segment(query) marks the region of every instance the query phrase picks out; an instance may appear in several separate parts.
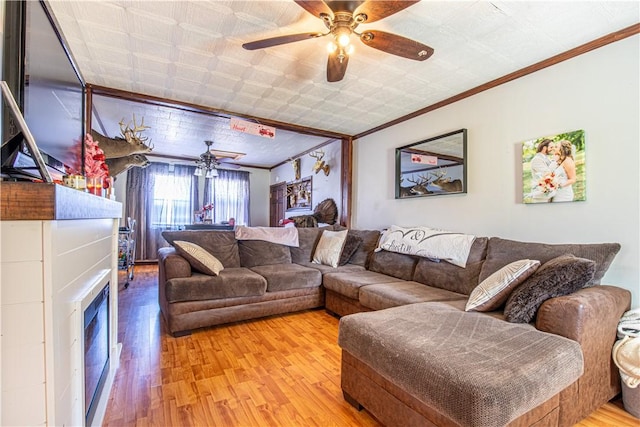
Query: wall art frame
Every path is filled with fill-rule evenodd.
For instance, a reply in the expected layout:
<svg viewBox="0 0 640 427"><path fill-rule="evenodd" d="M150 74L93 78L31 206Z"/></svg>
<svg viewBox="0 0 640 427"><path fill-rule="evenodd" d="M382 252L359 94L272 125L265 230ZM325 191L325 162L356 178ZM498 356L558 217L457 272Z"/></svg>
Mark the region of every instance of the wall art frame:
<svg viewBox="0 0 640 427"><path fill-rule="evenodd" d="M288 182L286 188L286 211L309 210L312 208L312 175L299 180Z"/></svg>
<svg viewBox="0 0 640 427"><path fill-rule="evenodd" d="M561 202L586 201L586 170L585 133L583 129L566 132L537 138L522 142L522 166L523 200L524 204L556 203Z"/></svg>
<svg viewBox="0 0 640 427"><path fill-rule="evenodd" d="M467 193L467 128L457 130L396 148L395 187L395 198L399 199L432 196Z"/></svg>

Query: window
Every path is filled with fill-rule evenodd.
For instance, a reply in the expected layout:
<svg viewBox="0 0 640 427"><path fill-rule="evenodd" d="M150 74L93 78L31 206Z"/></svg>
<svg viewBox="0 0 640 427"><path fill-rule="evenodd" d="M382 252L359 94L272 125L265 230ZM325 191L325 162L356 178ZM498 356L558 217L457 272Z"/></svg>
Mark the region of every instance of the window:
<svg viewBox="0 0 640 427"><path fill-rule="evenodd" d="M166 228L173 228L177 226L191 223L193 211L191 193L192 175L180 175L173 173L155 173L153 179L153 194L151 218L153 227Z"/></svg>
<svg viewBox="0 0 640 427"><path fill-rule="evenodd" d="M214 214L213 221L219 223L234 218L236 224L243 225L250 225L249 218L249 204L250 200L249 181L249 172L225 170L219 169L217 178L209 179L208 180L204 199L205 203L212 202L214 206Z"/></svg>
<svg viewBox="0 0 640 427"><path fill-rule="evenodd" d="M169 244L162 238L162 231L168 229L176 229L192 222L193 212L198 204L198 179L193 175L195 166L174 165L171 169L168 164L160 163L153 163L145 168L134 167L127 171L126 216L135 219L138 226L134 229L135 249L135 260L152 260L157 259L157 250L161 247Z"/></svg>

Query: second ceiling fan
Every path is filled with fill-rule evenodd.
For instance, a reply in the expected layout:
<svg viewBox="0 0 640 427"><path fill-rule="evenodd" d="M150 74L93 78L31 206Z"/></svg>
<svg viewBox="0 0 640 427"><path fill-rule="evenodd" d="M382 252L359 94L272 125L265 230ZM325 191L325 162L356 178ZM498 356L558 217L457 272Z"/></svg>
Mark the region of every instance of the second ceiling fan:
<svg viewBox="0 0 640 427"><path fill-rule="evenodd" d="M296 0L294 1L308 12L322 20L328 29L327 33L311 32L274 37L242 44L243 49L255 50L330 35L334 38L331 43L327 65L327 79L330 83L342 80L345 74L351 49L350 38L352 34L356 36L366 45L385 52L406 58L421 61L428 59L435 52L432 48L419 42L392 33L376 30L366 30L361 33L355 31L358 25L377 21L396 13L418 2L420 0L394 1L362 0L358 1L306 0Z"/></svg>

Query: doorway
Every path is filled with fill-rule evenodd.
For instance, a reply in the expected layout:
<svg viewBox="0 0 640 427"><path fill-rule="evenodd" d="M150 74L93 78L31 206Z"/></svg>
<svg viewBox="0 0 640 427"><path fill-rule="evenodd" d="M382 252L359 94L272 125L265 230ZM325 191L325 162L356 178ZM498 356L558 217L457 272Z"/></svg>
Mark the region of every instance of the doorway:
<svg viewBox="0 0 640 427"><path fill-rule="evenodd" d="M270 226L275 227L279 226L279 221L284 218L285 211L286 195L286 182L281 183L270 186Z"/></svg>

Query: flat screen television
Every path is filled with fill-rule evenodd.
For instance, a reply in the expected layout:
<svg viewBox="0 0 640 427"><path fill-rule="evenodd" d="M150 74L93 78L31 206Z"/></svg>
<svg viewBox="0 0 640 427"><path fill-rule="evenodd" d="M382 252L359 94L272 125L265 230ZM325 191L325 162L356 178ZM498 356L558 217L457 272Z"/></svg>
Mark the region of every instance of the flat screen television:
<svg viewBox="0 0 640 427"><path fill-rule="evenodd" d="M73 171L79 173L83 172L83 146L85 103L85 87L67 51L45 2L6 2L3 53L3 76L17 101L29 129L53 179L60 179L65 172ZM29 154L28 148L13 120L12 115L5 108L3 112L2 177L29 178L40 178L36 164Z"/></svg>

